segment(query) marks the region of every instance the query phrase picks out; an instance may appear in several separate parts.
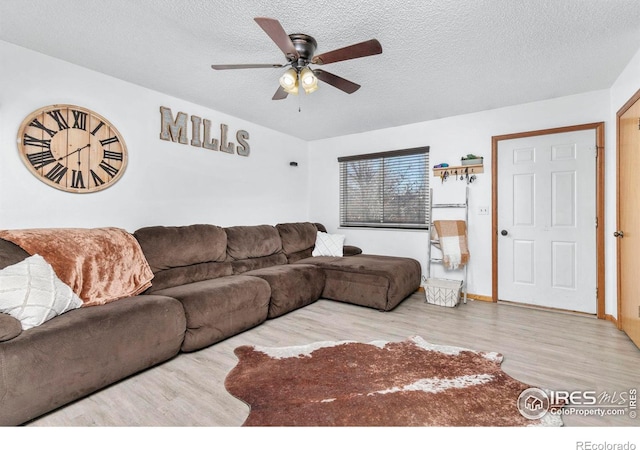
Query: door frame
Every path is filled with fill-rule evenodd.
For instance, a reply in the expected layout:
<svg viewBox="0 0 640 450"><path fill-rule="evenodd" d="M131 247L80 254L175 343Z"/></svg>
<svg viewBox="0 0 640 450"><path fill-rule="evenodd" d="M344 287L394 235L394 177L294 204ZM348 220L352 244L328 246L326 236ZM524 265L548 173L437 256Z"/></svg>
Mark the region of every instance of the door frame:
<svg viewBox="0 0 640 450"><path fill-rule="evenodd" d="M492 226L491 230L492 250L492 301L498 303L498 163L498 145L500 141L545 135L587 130L595 130L596 138L596 249L596 315L598 319L605 319L605 299L604 228L604 161L605 149L604 122L586 124L546 129L524 132L502 135L492 136Z"/></svg>
<svg viewBox="0 0 640 450"><path fill-rule="evenodd" d="M640 98L640 89L617 111L616 116L616 230L620 229L620 149L620 122L621 118ZM620 258L616 256L616 273L617 295L617 324L618 329L622 330L623 323L622 319L623 313L622 309L621 286L621 279L620 275L621 265ZM620 255L620 239L616 239L616 255Z"/></svg>

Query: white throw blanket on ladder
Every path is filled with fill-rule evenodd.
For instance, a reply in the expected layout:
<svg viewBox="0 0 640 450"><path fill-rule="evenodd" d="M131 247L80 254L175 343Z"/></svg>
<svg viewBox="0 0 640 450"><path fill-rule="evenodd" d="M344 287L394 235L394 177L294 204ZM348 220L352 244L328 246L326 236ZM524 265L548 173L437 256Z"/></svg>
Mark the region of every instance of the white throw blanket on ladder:
<svg viewBox="0 0 640 450"><path fill-rule="evenodd" d="M434 222L434 234L433 238L439 240L439 247L443 254L443 264L446 269L453 270L457 269L465 265L468 261L470 257L467 244L466 225L465 221L457 220L440 220Z"/></svg>

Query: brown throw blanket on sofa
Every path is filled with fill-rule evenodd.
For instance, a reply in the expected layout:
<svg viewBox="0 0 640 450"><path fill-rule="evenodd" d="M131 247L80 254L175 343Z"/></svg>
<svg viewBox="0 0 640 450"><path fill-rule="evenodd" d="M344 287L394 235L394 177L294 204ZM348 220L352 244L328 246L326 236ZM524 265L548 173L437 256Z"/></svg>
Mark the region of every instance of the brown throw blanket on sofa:
<svg viewBox="0 0 640 450"><path fill-rule="evenodd" d="M52 266L58 277L74 291L83 301L83 307L103 304L140 293L150 286L153 274L140 246L135 238L125 230L110 227L87 229L65 228L26 229L18 230L0 230L0 238L13 242L30 254L39 254Z"/></svg>

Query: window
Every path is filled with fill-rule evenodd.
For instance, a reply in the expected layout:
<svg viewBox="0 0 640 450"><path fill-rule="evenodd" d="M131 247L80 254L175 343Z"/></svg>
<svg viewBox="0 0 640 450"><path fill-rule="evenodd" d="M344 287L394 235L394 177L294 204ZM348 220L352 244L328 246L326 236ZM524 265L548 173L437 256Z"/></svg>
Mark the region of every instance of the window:
<svg viewBox="0 0 640 450"><path fill-rule="evenodd" d="M429 147L418 148L344 157L338 158L340 169L340 226L400 228L428 228L429 222L428 212L429 194L428 174L429 160Z"/></svg>

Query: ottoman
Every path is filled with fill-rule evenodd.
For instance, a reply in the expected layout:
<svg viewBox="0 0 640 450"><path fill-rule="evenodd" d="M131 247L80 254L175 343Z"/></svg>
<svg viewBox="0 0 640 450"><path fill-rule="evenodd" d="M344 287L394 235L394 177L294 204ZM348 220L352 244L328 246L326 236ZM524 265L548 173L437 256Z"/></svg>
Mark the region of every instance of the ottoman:
<svg viewBox="0 0 640 450"><path fill-rule="evenodd" d="M296 263L313 264L323 269L325 273L326 279L322 297L334 300L375 308L382 311L389 311L394 308L407 297L420 287L421 279L421 268L419 262L411 258L377 255L360 254L346 257L316 257L306 258Z"/></svg>

